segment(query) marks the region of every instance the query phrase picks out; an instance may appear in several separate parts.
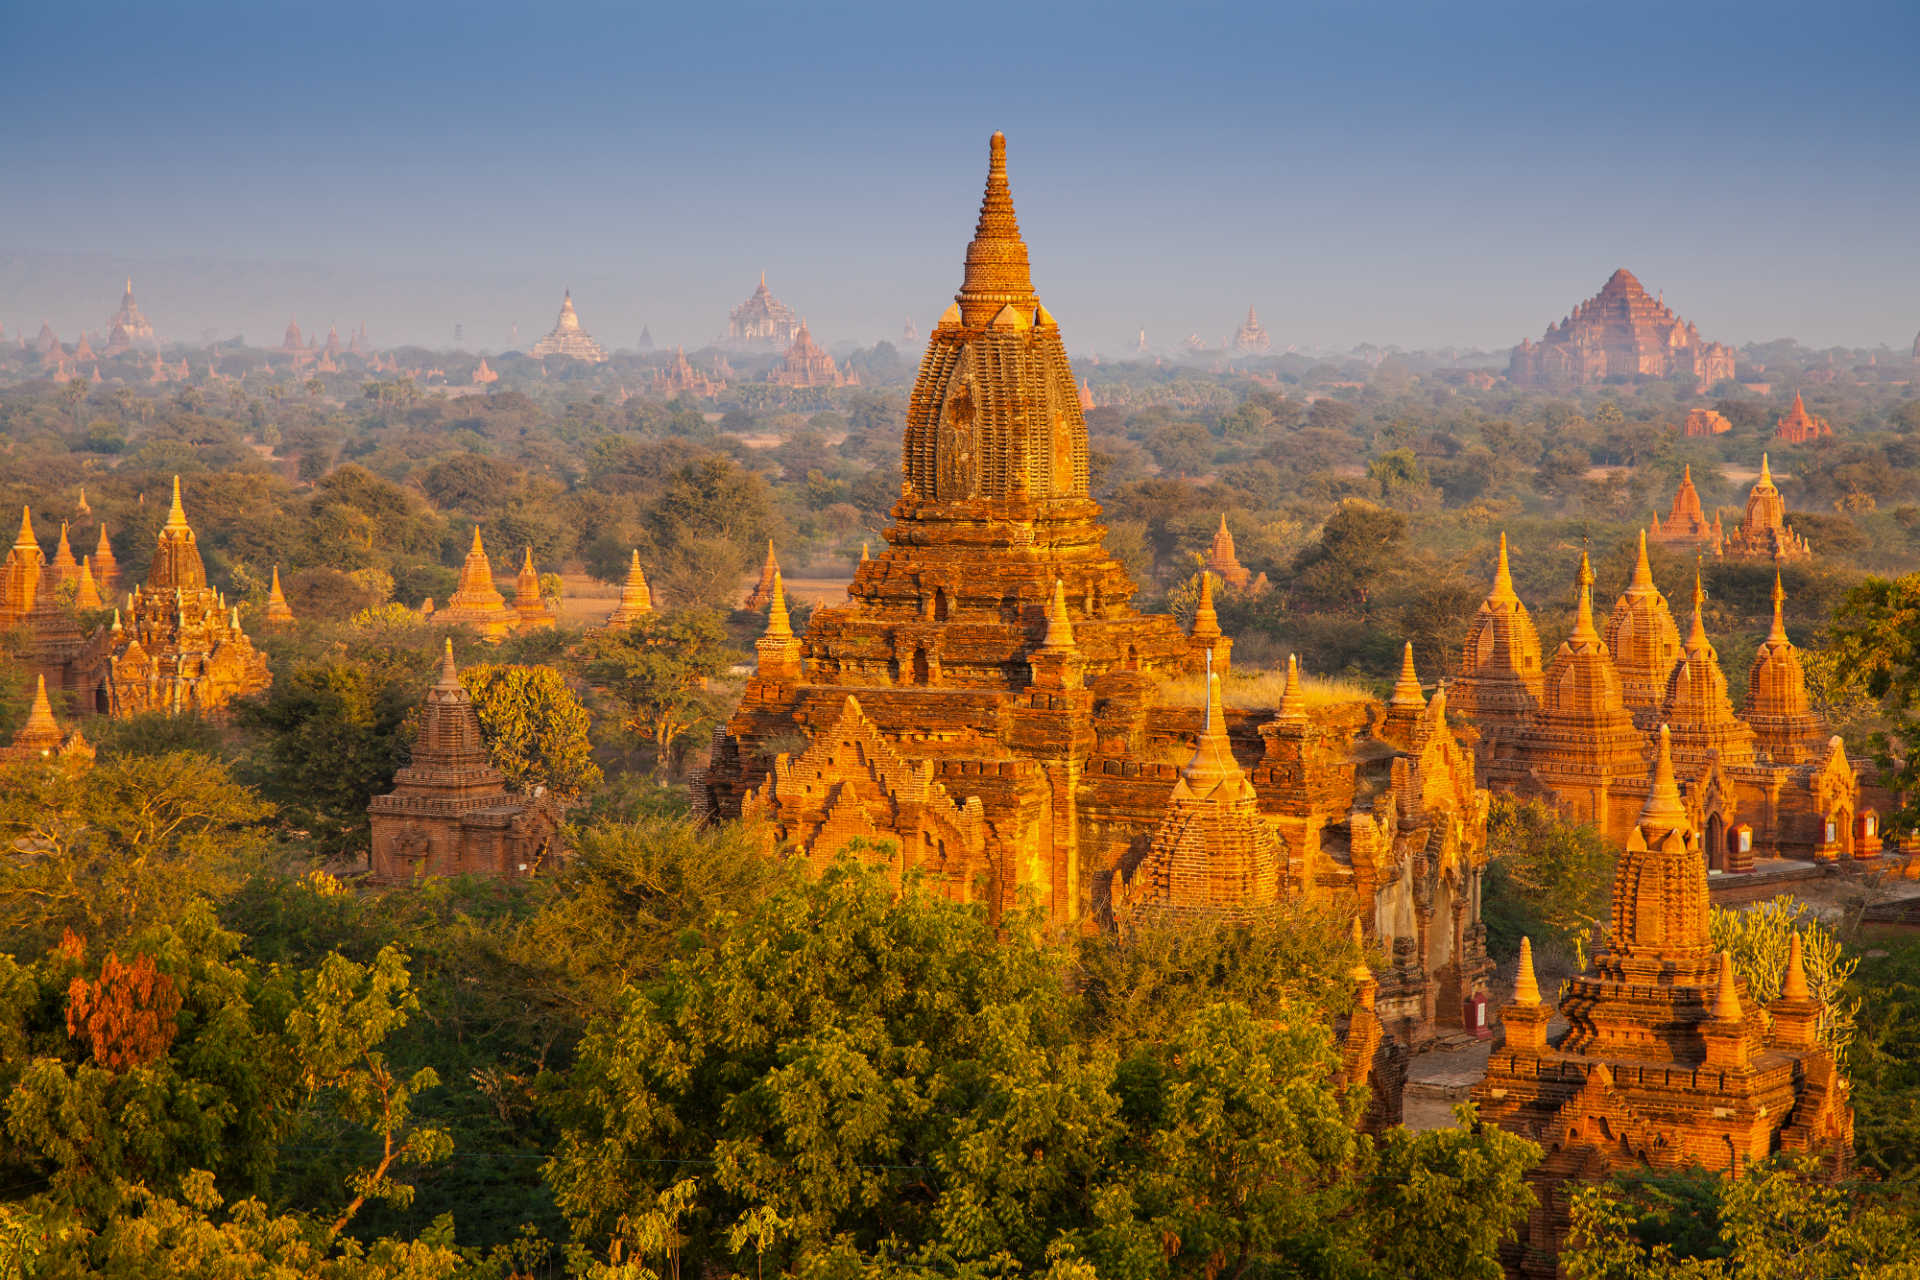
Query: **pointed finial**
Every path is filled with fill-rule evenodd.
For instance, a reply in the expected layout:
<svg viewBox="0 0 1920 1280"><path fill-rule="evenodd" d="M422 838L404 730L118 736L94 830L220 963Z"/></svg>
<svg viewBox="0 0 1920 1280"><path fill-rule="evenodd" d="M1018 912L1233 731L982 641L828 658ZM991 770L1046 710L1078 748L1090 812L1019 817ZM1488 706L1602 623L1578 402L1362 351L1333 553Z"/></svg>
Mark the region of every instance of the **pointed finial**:
<svg viewBox="0 0 1920 1280"><path fill-rule="evenodd" d="M1630 583L1630 590L1643 592L1654 589L1655 585L1652 577L1647 548L1647 533L1643 528L1639 533L1637 559Z"/></svg>
<svg viewBox="0 0 1920 1280"><path fill-rule="evenodd" d="M1048 649L1072 648L1075 643L1063 580L1057 576L1054 581L1054 589L1047 611L1047 624L1042 647Z"/></svg>
<svg viewBox="0 0 1920 1280"><path fill-rule="evenodd" d="M445 639L438 683L442 687L459 687L458 671L455 662L451 635Z"/></svg>
<svg viewBox="0 0 1920 1280"><path fill-rule="evenodd" d="M1026 248L1019 231L1007 177L1004 134L995 131L990 140L989 170L974 238L968 246L962 289L956 298L962 309L963 323L983 326L1007 304L1030 310L1035 304Z"/></svg>
<svg viewBox="0 0 1920 1280"><path fill-rule="evenodd" d="M1767 639L1770 644L1787 644L1788 639L1784 624L1784 604L1785 596L1778 567L1776 568L1772 591L1773 614L1771 628Z"/></svg>
<svg viewBox="0 0 1920 1280"><path fill-rule="evenodd" d="M1211 571L1203 569L1201 573L1200 593L1189 635L1192 639L1209 640L1217 638L1222 634L1215 607Z"/></svg>
<svg viewBox="0 0 1920 1280"><path fill-rule="evenodd" d="M1514 1003L1521 1006L1538 1006L1542 1002L1534 968L1530 938L1524 935L1521 942L1515 986Z"/></svg>
<svg viewBox="0 0 1920 1280"><path fill-rule="evenodd" d="M1771 474L1768 454L1763 452L1761 473L1759 480L1759 485L1773 486L1774 482ZM1795 401L1798 403L1798 396Z"/></svg>
<svg viewBox="0 0 1920 1280"><path fill-rule="evenodd" d="M528 574L537 576L537 572L532 558L530 545L525 547L522 571L523 576Z"/></svg>
<svg viewBox="0 0 1920 1280"><path fill-rule="evenodd" d="M1577 577L1578 589L1575 624L1570 640L1596 642L1600 638L1593 622L1591 592L1593 577L1590 561L1587 552L1583 549Z"/></svg>
<svg viewBox="0 0 1920 1280"><path fill-rule="evenodd" d="M80 572L74 600L75 608L83 610L97 609L102 607L103 602L91 569L91 557L86 557L81 560Z"/></svg>
<svg viewBox="0 0 1920 1280"><path fill-rule="evenodd" d="M1692 598L1692 621L1686 648L1690 652L1706 648L1708 644L1703 618L1704 606L1704 593L1700 571L1697 566Z"/></svg>
<svg viewBox="0 0 1920 1280"><path fill-rule="evenodd" d="M860 563L867 563L870 559L869 542L863 541L860 559Z"/></svg>
<svg viewBox="0 0 1920 1280"><path fill-rule="evenodd" d="M51 729L57 733L58 727L52 713L47 693L45 675L39 675L36 690L27 721L23 727L22 735L34 730L44 731Z"/></svg>
<svg viewBox="0 0 1920 1280"><path fill-rule="evenodd" d="M1503 530L1499 537L1496 571L1490 599L1507 601L1518 600L1513 584L1509 564L1507 536Z"/></svg>
<svg viewBox="0 0 1920 1280"><path fill-rule="evenodd" d="M773 573L771 597L767 627L765 635L770 638L789 638L792 633L782 574L776 567Z"/></svg>
<svg viewBox="0 0 1920 1280"><path fill-rule="evenodd" d="M180 480L177 474L172 479L172 493L170 509L164 527L171 529L183 529L187 527L187 522L182 501Z"/></svg>
<svg viewBox="0 0 1920 1280"><path fill-rule="evenodd" d="M485 555L480 526L476 525L474 529L469 555Z"/></svg>
<svg viewBox="0 0 1920 1280"><path fill-rule="evenodd" d="M1670 727L1662 723L1659 733L1651 784L1639 818L1639 825L1644 829L1661 832L1690 829L1688 813L1680 794L1675 776L1671 755Z"/></svg>
<svg viewBox="0 0 1920 1280"><path fill-rule="evenodd" d="M1683 486L1688 487L1692 487L1690 462L1683 466Z"/></svg>
<svg viewBox="0 0 1920 1280"><path fill-rule="evenodd" d="M1744 1019L1738 995L1731 955L1723 950L1719 954L1719 965L1718 982L1712 1010L1713 1017L1716 1021L1738 1023Z"/></svg>
<svg viewBox="0 0 1920 1280"><path fill-rule="evenodd" d="M22 521L15 545L18 548L30 547L38 551L39 545L33 531L29 507L23 506Z"/></svg>
<svg viewBox="0 0 1920 1280"><path fill-rule="evenodd" d="M1412 642L1408 640L1404 647L1401 668L1388 702L1389 707L1422 710L1426 705L1426 700L1422 692L1415 666Z"/></svg>
<svg viewBox="0 0 1920 1280"><path fill-rule="evenodd" d="M1304 721L1306 717L1306 704L1296 655L1289 654L1286 681L1278 706L1277 719L1289 721Z"/></svg>
<svg viewBox="0 0 1920 1280"><path fill-rule="evenodd" d="M1790 933L1789 955L1780 993L1781 998L1798 1001L1807 1001L1811 999L1811 993L1804 965L1801 935L1796 931Z"/></svg>

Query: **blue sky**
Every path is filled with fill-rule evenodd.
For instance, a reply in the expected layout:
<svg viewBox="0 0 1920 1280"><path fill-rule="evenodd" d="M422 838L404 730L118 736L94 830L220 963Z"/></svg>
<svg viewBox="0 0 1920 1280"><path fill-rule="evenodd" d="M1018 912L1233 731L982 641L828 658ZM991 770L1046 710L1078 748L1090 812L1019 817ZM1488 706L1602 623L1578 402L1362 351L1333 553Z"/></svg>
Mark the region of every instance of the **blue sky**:
<svg viewBox="0 0 1920 1280"><path fill-rule="evenodd" d="M0 323L72 331L103 322L129 269L154 322L176 339L211 330L274 342L290 316L309 330L366 323L376 342L449 343L459 322L471 346L495 349L544 331L569 284L588 327L611 344L708 340L765 266L771 283L829 341L892 339L909 316L924 333L957 286L992 129L1007 131L1013 187L1041 291L1076 351L1119 350L1139 327L1170 347L1190 330L1218 343L1252 302L1279 345L1505 346L1540 331L1625 264L1713 339L1906 344L1920 323L1920 5L1421 4L1199 5L734 5L299 3L56 6L7 0L0 21Z"/></svg>

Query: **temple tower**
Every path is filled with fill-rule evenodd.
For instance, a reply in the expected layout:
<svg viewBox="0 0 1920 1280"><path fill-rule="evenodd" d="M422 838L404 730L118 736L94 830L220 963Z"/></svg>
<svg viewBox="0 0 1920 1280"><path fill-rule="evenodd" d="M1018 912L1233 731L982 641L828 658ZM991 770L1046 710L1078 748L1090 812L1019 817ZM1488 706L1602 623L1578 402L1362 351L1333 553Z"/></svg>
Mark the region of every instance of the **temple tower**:
<svg viewBox="0 0 1920 1280"><path fill-rule="evenodd" d="M1653 541L1666 546L1700 551L1707 554L1720 554L1721 540L1716 523L1708 520L1691 477L1691 468L1689 463L1683 471L1683 477L1664 524L1656 515L1650 536Z"/></svg>
<svg viewBox="0 0 1920 1280"><path fill-rule="evenodd" d="M1652 714L1659 706L1668 677L1681 654L1681 640L1668 603L1654 582L1647 553L1647 536L1641 532L1636 563L1628 587L1615 604L1607 622L1604 638L1621 680L1623 698L1633 712Z"/></svg>
<svg viewBox="0 0 1920 1280"><path fill-rule="evenodd" d="M1787 525L1785 502L1771 474L1768 456L1763 453L1760 475L1750 491L1740 523L1724 540L1725 554L1770 558L1776 562L1809 558L1812 553L1808 542Z"/></svg>
<svg viewBox="0 0 1920 1280"><path fill-rule="evenodd" d="M554 614L542 594L539 574L534 564L530 546L525 548L523 564L517 576L514 606L516 630L522 631L554 628L558 624Z"/></svg>
<svg viewBox="0 0 1920 1280"><path fill-rule="evenodd" d="M1529 613L1515 591L1509 566L1506 534L1501 534L1493 586L1470 626L1463 652L1459 678L1452 684L1450 694L1454 707L1472 720L1489 739L1506 737L1526 726L1539 705L1543 692L1541 645Z"/></svg>
<svg viewBox="0 0 1920 1280"><path fill-rule="evenodd" d="M630 568L622 587L618 603L605 624L608 628L624 628L651 613L653 609L651 593L636 549L632 553Z"/></svg>
<svg viewBox="0 0 1920 1280"><path fill-rule="evenodd" d="M456 589L444 607L433 613L432 618L435 623L470 626L485 640L497 642L505 638L518 624L517 616L507 608L504 598L494 585L490 562L485 550L480 529L476 526L470 550L465 559Z"/></svg>
<svg viewBox="0 0 1920 1280"><path fill-rule="evenodd" d="M1778 571L1773 584L1773 615L1769 633L1759 646L1749 670L1748 688L1741 716L1754 730L1760 748L1777 764L1800 765L1817 759L1825 749L1829 733L1824 723L1812 711L1805 683L1804 669L1784 625L1784 593Z"/></svg>

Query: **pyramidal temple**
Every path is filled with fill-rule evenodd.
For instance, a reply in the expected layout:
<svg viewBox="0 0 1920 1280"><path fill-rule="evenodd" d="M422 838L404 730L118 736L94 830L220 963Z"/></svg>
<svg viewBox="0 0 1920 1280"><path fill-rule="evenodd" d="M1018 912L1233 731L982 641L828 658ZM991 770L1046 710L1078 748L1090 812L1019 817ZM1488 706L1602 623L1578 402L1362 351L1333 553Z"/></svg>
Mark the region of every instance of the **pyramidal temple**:
<svg viewBox="0 0 1920 1280"><path fill-rule="evenodd" d="M817 868L844 851L996 914L1029 899L1057 925L1149 930L1167 921L1253 919L1291 896L1338 903L1393 960L1368 1008L1389 1039L1414 1044L1475 1017L1490 972L1478 910L1489 798L1473 784L1473 754L1449 729L1444 694L1426 699L1410 669L1390 715L1360 696L1312 707L1296 665L1279 707L1237 709L1208 573L1192 627L1136 608L1134 583L1106 547L1100 507L1089 494L1087 426L1058 322L1037 294L1011 196L1003 136L990 140L986 185L958 293L929 336L904 421L900 487L882 549L857 564L844 604L819 606L798 634L771 554L749 604L767 611L755 672L716 739L694 803L706 820L755 819L768 844ZM1361 1076L1393 1057L1378 1043L1355 1049ZM1375 1088L1387 1115L1393 1089Z"/></svg>
<svg viewBox="0 0 1920 1280"><path fill-rule="evenodd" d="M1658 380L1683 375L1699 391L1735 377L1735 351L1725 344L1703 341L1695 325L1685 321L1647 292L1632 272L1622 268L1614 272L1597 295L1579 304L1568 317L1548 328L1540 342L1524 341L1513 349L1507 376L1515 385L1551 389L1590 385L1613 379Z"/></svg>
<svg viewBox="0 0 1920 1280"><path fill-rule="evenodd" d="M569 288L565 293L557 321L553 330L530 348L529 354L537 359L552 356L560 356L594 363L603 362L608 359L607 353L583 328L573 305Z"/></svg>

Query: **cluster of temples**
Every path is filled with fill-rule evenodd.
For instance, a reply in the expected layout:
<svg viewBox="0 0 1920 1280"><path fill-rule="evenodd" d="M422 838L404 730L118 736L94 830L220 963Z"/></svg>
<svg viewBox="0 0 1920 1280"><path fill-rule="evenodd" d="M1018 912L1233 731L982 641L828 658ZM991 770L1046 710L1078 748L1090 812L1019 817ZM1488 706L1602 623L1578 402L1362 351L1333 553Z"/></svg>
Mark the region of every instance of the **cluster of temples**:
<svg viewBox="0 0 1920 1280"><path fill-rule="evenodd" d="M1444 695L1428 699L1410 675L1386 707L1360 697L1309 707L1297 668L1277 708L1232 708L1222 695L1232 645L1219 628L1208 574L1192 627L1134 607L1135 585L1106 549L1098 504L1089 497L1086 424L1057 322L1035 293L1008 186L1002 137L993 137L986 188L960 291L931 334L906 416L900 493L882 551L860 562L843 605L815 609L803 636L792 629L776 562L763 571L768 626L740 704L715 737L710 766L696 787L696 806L709 818L755 820L768 839L820 864L850 849L938 892L1000 911L1031 902L1059 926L1141 928L1184 918L1246 919L1287 896L1337 902L1357 915L1391 958L1372 1014L1407 1041L1455 1026L1490 972L1478 913L1488 798L1475 784L1473 755L1450 728Z"/></svg>
<svg viewBox="0 0 1920 1280"><path fill-rule="evenodd" d="M1505 1250L1508 1273L1533 1280L1551 1280L1568 1227L1573 1186L1637 1168L1673 1171L1692 1165L1733 1177L1782 1149L1816 1155L1834 1174L1844 1171L1851 1157L1853 1118L1845 1080L1817 1033L1823 1008L1809 987L1798 935L1793 935L1778 997L1763 1008L1709 937L1708 858L1678 783L1675 754L1664 730L1656 742L1652 781L1616 869L1607 945L1567 986L1558 1007L1568 1026L1550 1037L1551 1006L1543 997L1524 941L1513 1001L1502 1010L1504 1034L1472 1096L1481 1118L1540 1143L1545 1157L1529 1176L1539 1201L1519 1239Z"/></svg>
<svg viewBox="0 0 1920 1280"><path fill-rule="evenodd" d="M1648 536L1659 545L1705 554L1768 559L1777 562L1809 558L1813 554L1810 544L1787 524L1785 501L1772 474L1767 454L1763 454L1758 478L1749 493L1739 524L1730 532L1725 529L1718 511L1709 522L1687 465L1665 521L1656 513Z"/></svg>
<svg viewBox="0 0 1920 1280"><path fill-rule="evenodd" d="M1784 628L1782 590L1776 573L1772 628L1753 656L1745 701L1736 714L1716 650L1703 627L1703 595L1696 575L1689 631L1683 640L1666 599L1653 582L1643 535L1636 565L1602 632L1594 624L1591 564L1581 554L1574 629L1547 663L1529 611L1514 590L1503 536L1492 590L1473 619L1451 697L1480 733L1477 769L1485 786L1546 801L1625 845L1655 780L1654 739L1668 727L1688 813L1712 870L1751 871L1756 855L1824 860L1874 856L1880 849L1876 815L1861 810L1858 779L1840 743L1811 709L1800 659Z"/></svg>
<svg viewBox="0 0 1920 1280"><path fill-rule="evenodd" d="M783 359L768 372L767 379L773 385L796 388L838 387L860 384L857 374L843 373L831 356L812 337L803 318L798 330Z"/></svg>

